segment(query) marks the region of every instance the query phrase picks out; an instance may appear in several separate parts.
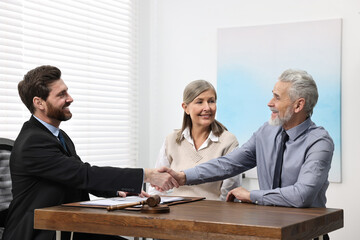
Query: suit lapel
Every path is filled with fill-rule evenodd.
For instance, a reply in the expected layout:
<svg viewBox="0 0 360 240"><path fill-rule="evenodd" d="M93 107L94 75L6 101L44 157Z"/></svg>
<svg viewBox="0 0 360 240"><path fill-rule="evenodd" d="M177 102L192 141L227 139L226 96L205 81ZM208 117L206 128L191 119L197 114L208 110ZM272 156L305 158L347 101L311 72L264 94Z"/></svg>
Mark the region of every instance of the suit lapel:
<svg viewBox="0 0 360 240"><path fill-rule="evenodd" d="M43 130L47 132L58 141L58 143L65 155L70 156L75 156L76 154L76 152L71 140L65 132L61 130L59 131L62 131L64 139L65 139L65 143L68 149L68 151L66 151L58 140L52 133L48 128L47 128L33 116L32 115L29 121L29 122L35 125Z"/></svg>
<svg viewBox="0 0 360 240"><path fill-rule="evenodd" d="M63 136L65 141L66 146L68 151L67 151L64 149L63 148L64 152L66 152L68 156L72 156L76 155L76 152L73 144L71 140L67 134L65 132L61 130L59 131L62 131Z"/></svg>

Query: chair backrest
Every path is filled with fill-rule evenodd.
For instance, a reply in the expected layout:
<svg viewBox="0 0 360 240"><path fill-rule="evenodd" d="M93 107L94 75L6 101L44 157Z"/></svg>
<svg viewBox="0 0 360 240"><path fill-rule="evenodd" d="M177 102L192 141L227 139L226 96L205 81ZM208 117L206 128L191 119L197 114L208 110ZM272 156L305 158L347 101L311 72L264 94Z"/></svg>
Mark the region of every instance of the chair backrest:
<svg viewBox="0 0 360 240"><path fill-rule="evenodd" d="M4 138L0 138L0 150L7 150L11 152L12 149L14 144L14 141L10 139Z"/></svg>
<svg viewBox="0 0 360 240"><path fill-rule="evenodd" d="M9 164L10 156L14 142L15 141L5 138L0 138L0 239L2 239L3 228L7 214L7 211L10 203L12 199L11 186L12 188L11 180Z"/></svg>

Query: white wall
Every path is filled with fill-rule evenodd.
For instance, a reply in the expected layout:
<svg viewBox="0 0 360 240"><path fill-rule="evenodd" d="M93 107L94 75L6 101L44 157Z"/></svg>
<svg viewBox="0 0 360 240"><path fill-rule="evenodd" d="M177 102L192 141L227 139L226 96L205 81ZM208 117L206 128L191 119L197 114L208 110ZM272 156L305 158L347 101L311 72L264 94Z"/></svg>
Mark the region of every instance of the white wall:
<svg viewBox="0 0 360 240"><path fill-rule="evenodd" d="M360 133L360 125L357 120L360 116L357 104L358 93L360 89L360 0L254 0L250 1L236 0L151 0L145 1L139 0L139 9L141 16L139 23L140 29L139 37L141 45L139 55L140 117L140 138L139 167L153 167L161 145L165 137L172 129L181 127L182 115L181 102L183 89L188 82L197 79L205 79L211 82L216 86L217 68L217 28L247 26L340 18L343 18L342 72L342 183L331 183L327 193L328 201L327 207L345 209L345 227L330 234L331 239L353 239L354 235L359 233L359 223L358 218L360 214L359 206L360 158L360 141L357 137ZM257 188L256 180L248 179L243 184L251 189Z"/></svg>

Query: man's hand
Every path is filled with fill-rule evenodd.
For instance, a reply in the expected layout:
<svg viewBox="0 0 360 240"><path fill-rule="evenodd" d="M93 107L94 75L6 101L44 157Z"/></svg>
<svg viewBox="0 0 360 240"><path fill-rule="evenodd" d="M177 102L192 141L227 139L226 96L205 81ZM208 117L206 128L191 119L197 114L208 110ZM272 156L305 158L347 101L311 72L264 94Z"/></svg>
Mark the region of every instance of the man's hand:
<svg viewBox="0 0 360 240"><path fill-rule="evenodd" d="M228 202L232 202L236 199L235 198L241 201L242 202L247 202L251 203L250 194L250 192L244 188L242 187L237 187L239 188L235 188L228 192L226 200Z"/></svg>
<svg viewBox="0 0 360 240"><path fill-rule="evenodd" d="M186 176L184 172L177 172L172 169L166 167L162 167L157 170L160 172L166 172L170 174L177 182L180 185L178 186L182 186L186 184Z"/></svg>
<svg viewBox="0 0 360 240"><path fill-rule="evenodd" d="M148 182L158 190L161 191L167 191L175 187L177 188L180 186L175 178L165 171L160 172L156 169L145 169L145 177L144 182Z"/></svg>

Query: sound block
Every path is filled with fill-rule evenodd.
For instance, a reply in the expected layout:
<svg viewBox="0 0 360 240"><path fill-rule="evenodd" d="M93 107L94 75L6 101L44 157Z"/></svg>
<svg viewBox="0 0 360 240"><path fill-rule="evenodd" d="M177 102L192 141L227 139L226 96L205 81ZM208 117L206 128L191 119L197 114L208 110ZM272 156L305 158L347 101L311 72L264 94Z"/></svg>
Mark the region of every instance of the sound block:
<svg viewBox="0 0 360 240"><path fill-rule="evenodd" d="M144 213L166 213L170 212L170 209L168 205L163 205L161 204L154 207L151 207L147 205L142 206L141 208L141 212Z"/></svg>

